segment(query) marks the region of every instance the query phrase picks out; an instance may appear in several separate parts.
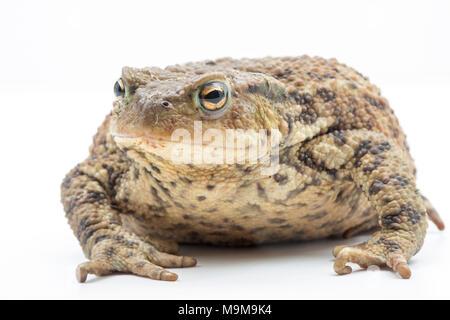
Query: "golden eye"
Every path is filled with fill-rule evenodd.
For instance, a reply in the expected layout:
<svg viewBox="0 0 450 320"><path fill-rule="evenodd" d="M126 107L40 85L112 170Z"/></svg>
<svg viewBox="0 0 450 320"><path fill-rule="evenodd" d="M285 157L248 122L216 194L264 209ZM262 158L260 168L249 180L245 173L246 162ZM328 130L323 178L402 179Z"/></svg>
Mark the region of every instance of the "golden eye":
<svg viewBox="0 0 450 320"><path fill-rule="evenodd" d="M200 87L198 94L198 98L200 105L204 110L208 112L212 112L217 111L225 107L227 104L229 94L228 93L228 87L224 83L217 81L213 81L205 84Z"/></svg>
<svg viewBox="0 0 450 320"><path fill-rule="evenodd" d="M114 92L116 96L117 97L124 97L126 92L126 84L123 78L119 78L116 82L114 86Z"/></svg>

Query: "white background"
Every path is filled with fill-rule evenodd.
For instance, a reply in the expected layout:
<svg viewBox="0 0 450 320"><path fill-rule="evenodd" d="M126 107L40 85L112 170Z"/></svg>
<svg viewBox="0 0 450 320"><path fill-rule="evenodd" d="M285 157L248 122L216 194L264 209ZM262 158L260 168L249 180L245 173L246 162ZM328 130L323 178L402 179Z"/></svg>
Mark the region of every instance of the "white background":
<svg viewBox="0 0 450 320"><path fill-rule="evenodd" d="M123 66L160 66L225 56L252 57L307 54L334 57L367 75L379 86L395 110L408 137L418 167L420 188L431 200L450 226L448 197L449 182L450 48L450 1L281 1L122 1L7 1L2 3L0 14L0 120L1 162L0 193L1 197L0 248L0 298L268 298L450 298L450 231L440 232L431 224L423 249L411 260L412 278L404 281L389 271L360 271L347 276L336 276L333 271L331 250L334 245L360 241L366 238L325 240L316 242L241 249L188 246L182 248L182 253L199 258L199 267L177 271L181 278L175 283L161 282L125 275L98 278L91 276L86 284L77 284L74 274L75 266L85 258L65 219L59 199L59 185L65 173L87 156L91 138L111 107L113 85Z"/></svg>

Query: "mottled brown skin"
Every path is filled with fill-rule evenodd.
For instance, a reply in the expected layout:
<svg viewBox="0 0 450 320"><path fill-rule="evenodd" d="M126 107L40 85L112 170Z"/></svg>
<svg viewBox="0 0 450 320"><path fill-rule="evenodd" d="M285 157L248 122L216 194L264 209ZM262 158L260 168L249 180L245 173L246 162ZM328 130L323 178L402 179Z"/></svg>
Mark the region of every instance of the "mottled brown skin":
<svg viewBox="0 0 450 320"><path fill-rule="evenodd" d="M196 265L195 258L176 256L179 243L202 243L237 246L295 240L315 239L343 233L345 237L378 226L379 230L367 241L359 245L338 247L332 251L336 257L334 268L339 275L351 272L348 262L356 263L365 268L371 265L389 266L404 278L410 278L410 271L407 262L422 246L427 228L426 213L443 230L443 223L428 201L419 194L415 184L415 169L404 135L388 102L366 77L333 59L298 57L207 61L167 67L138 69L124 68L122 76L130 93L123 99L115 100L113 112L105 120L94 139L88 159L76 166L66 177L62 185L62 199L68 220L89 261L80 265L77 270L78 280L84 282L89 273L101 275L117 272L129 272L154 279L176 280L178 276L163 267L187 267ZM270 176L261 175L258 164L206 165L174 164L164 152L170 145L167 141L175 129L184 128L191 132L195 120L202 121L203 129L278 129L282 134L280 149L280 171ZM232 95L231 107L218 119L206 119L192 101L192 94L202 84L211 79L222 79L230 84Z"/></svg>

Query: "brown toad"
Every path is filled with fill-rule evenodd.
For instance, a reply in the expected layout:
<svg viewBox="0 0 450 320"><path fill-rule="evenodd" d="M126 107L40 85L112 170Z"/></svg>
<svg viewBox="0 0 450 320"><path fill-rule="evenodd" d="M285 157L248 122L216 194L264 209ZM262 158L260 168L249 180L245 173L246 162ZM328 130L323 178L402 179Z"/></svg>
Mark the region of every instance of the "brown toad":
<svg viewBox="0 0 450 320"><path fill-rule="evenodd" d="M422 247L427 227L427 213L441 230L445 227L430 203L416 190L414 165L404 135L387 101L366 77L333 59L297 57L208 61L160 68L137 69L125 67L115 89L117 97L113 110L96 133L88 159L78 165L67 175L62 184L62 200L67 218L89 261L80 265L76 270L79 281L84 282L88 274L104 275L114 272L127 272L162 280L177 280L177 275L162 268L195 266L195 258L176 255L179 243L201 243L238 246L285 241L314 239L342 233L345 237L378 226L379 230L367 241L359 245L338 247L333 250L335 257L334 269L339 275L352 272L347 262L356 263L365 268L371 265L387 265L405 278L411 277L407 261ZM222 133L237 132L245 141L243 150L249 151L252 146L251 132L266 132L266 140L278 133L277 171L270 174L262 173L268 161L237 161L235 156L222 163L176 161L174 150L182 145L190 160L203 157L196 148L220 141ZM174 139L174 134L181 129L192 138L201 123L201 134L211 129L217 134L213 139L188 142ZM230 144L217 144L208 150L222 151L224 155L238 150L235 135Z"/></svg>

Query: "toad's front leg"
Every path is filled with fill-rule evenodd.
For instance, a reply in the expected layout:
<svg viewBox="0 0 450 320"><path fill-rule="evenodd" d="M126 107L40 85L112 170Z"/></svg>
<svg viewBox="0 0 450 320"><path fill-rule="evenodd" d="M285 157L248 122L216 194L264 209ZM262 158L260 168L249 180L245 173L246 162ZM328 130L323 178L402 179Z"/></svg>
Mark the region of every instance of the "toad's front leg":
<svg viewBox="0 0 450 320"><path fill-rule="evenodd" d="M159 251L151 241L139 237L125 230L121 224L118 211L111 204L111 191L113 187L114 175L119 173L111 167L106 166L97 160L88 160L79 165L68 174L62 184L62 200L67 217L71 226L81 245L86 256L90 260L78 266L77 271L77 278L80 282L84 282L89 274L104 275L116 272L132 273L138 275L148 277L152 279L172 281L177 279L177 275L164 269L164 267L190 267L196 265L196 260L190 257L178 256Z"/></svg>
<svg viewBox="0 0 450 320"><path fill-rule="evenodd" d="M411 274L407 261L422 247L427 228L426 209L424 201L416 188L413 169L408 160L404 150L381 134L362 130L353 131L340 131L325 135L308 144L303 152L309 152L314 163L328 169L350 174L355 183L360 187L378 213L378 223L381 229L369 240L361 244L353 246L343 246L335 248L333 252L336 257L334 267L335 271L339 274L349 274L353 269L345 264L349 262L358 264L365 269L370 265L386 265L396 271L404 278L409 278Z"/></svg>

